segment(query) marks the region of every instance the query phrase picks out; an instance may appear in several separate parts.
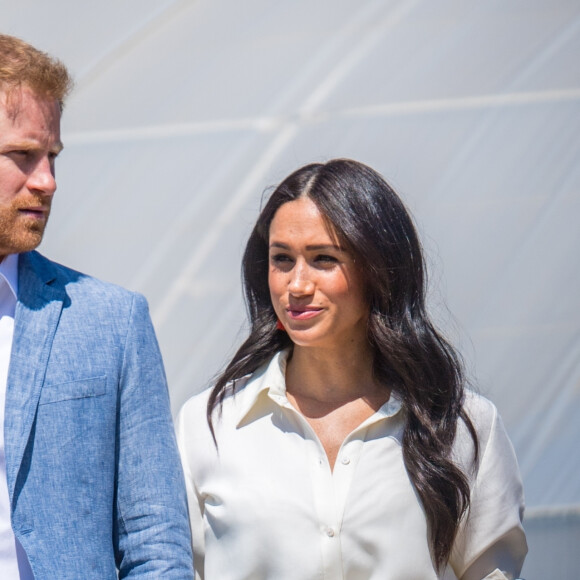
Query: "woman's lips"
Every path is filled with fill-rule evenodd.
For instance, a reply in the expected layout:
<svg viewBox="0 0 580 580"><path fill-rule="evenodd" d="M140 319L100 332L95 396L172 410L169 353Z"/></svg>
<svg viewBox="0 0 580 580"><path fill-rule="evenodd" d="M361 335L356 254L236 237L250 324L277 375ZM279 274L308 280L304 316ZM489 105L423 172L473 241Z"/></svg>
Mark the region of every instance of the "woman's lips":
<svg viewBox="0 0 580 580"><path fill-rule="evenodd" d="M305 320L310 319L316 316L321 312L322 312L322 308L288 308L287 313L289 318L295 320Z"/></svg>

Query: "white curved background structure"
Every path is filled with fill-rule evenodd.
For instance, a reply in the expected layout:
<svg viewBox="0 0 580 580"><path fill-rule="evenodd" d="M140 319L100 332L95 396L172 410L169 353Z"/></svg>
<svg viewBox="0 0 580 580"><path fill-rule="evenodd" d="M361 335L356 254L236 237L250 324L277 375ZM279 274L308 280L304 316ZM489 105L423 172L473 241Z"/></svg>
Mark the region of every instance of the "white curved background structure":
<svg viewBox="0 0 580 580"><path fill-rule="evenodd" d="M516 447L525 482L528 507L526 521L531 551L523 574L528 580L577 578L580 570L580 349L580 226L580 3L576 0L465 0L296 0L288 3L269 0L105 0L101 2L0 0L0 30L23 38L66 61L78 82L64 115L65 150L58 164L59 189L43 251L53 259L145 293L149 301L166 362L174 408L206 385L240 341L245 314L240 292L239 265L243 244L256 217L263 191L304 163L342 156L363 160L381 172L405 198L417 220L430 259L434 315L463 351L479 389L498 405Z"/></svg>

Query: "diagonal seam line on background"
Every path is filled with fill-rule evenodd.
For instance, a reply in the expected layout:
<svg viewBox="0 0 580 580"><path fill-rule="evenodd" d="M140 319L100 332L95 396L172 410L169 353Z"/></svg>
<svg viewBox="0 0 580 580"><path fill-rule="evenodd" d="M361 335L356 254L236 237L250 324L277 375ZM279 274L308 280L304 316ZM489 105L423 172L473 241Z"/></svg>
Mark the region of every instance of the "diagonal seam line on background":
<svg viewBox="0 0 580 580"><path fill-rule="evenodd" d="M191 0L171 0L158 8L124 38L115 43L106 51L96 58L77 74L75 79L77 87L74 92L79 93L85 89L97 79L104 71L130 51L160 27L178 16L182 11L191 7Z"/></svg>
<svg viewBox="0 0 580 580"><path fill-rule="evenodd" d="M158 307L153 312L152 317L158 328L165 322L170 312L196 273L215 245L223 231L235 217L239 209L263 179L265 174L281 153L297 134L300 125L295 121L285 125L250 170L239 189L235 193L211 226L192 257L183 268L175 282L171 285ZM299 113L308 115L313 112L336 86L374 47L381 39L385 31L400 22L414 7L420 0L413 2L402 2L398 8L389 14L387 18L380 21L369 34L363 36L362 40L349 52L347 57L338 63L315 87L304 101ZM369 17L385 5L379 0L373 6L377 9L369 12ZM368 18L374 23L376 19Z"/></svg>

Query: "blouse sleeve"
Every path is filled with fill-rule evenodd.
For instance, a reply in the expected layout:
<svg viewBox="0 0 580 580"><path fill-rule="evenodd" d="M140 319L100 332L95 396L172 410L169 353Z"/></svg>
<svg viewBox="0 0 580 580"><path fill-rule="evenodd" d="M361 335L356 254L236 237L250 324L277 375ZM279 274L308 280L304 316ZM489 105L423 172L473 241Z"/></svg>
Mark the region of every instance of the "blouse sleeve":
<svg viewBox="0 0 580 580"><path fill-rule="evenodd" d="M192 419L187 412L187 403L180 412L176 420L176 429L177 441L181 458L185 479L188 503L189 518L192 536L192 544L194 559L195 580L204 580L205 541L203 519L202 502L197 491L191 468L191 452L190 450L194 436L187 427L191 424Z"/></svg>
<svg viewBox="0 0 580 580"><path fill-rule="evenodd" d="M523 487L515 453L495 406L481 397L477 397L478 403L467 409L478 433L481 455L471 479L470 510L460 526L449 563L460 580L481 580L487 578L506 578L510 580L519 576L527 550L527 544L522 525L524 506ZM466 440L469 436L462 426L461 435ZM469 462L464 462L464 469L470 474Z"/></svg>

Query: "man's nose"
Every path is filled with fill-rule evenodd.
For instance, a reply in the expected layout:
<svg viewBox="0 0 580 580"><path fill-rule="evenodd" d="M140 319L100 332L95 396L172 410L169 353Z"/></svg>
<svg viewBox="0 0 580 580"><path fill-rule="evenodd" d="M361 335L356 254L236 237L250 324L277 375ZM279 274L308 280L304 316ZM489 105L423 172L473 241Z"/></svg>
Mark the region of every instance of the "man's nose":
<svg viewBox="0 0 580 580"><path fill-rule="evenodd" d="M57 186L55 178L54 164L52 160L47 157L43 157L37 162L29 175L27 182L28 188L33 191L52 196L56 190Z"/></svg>

